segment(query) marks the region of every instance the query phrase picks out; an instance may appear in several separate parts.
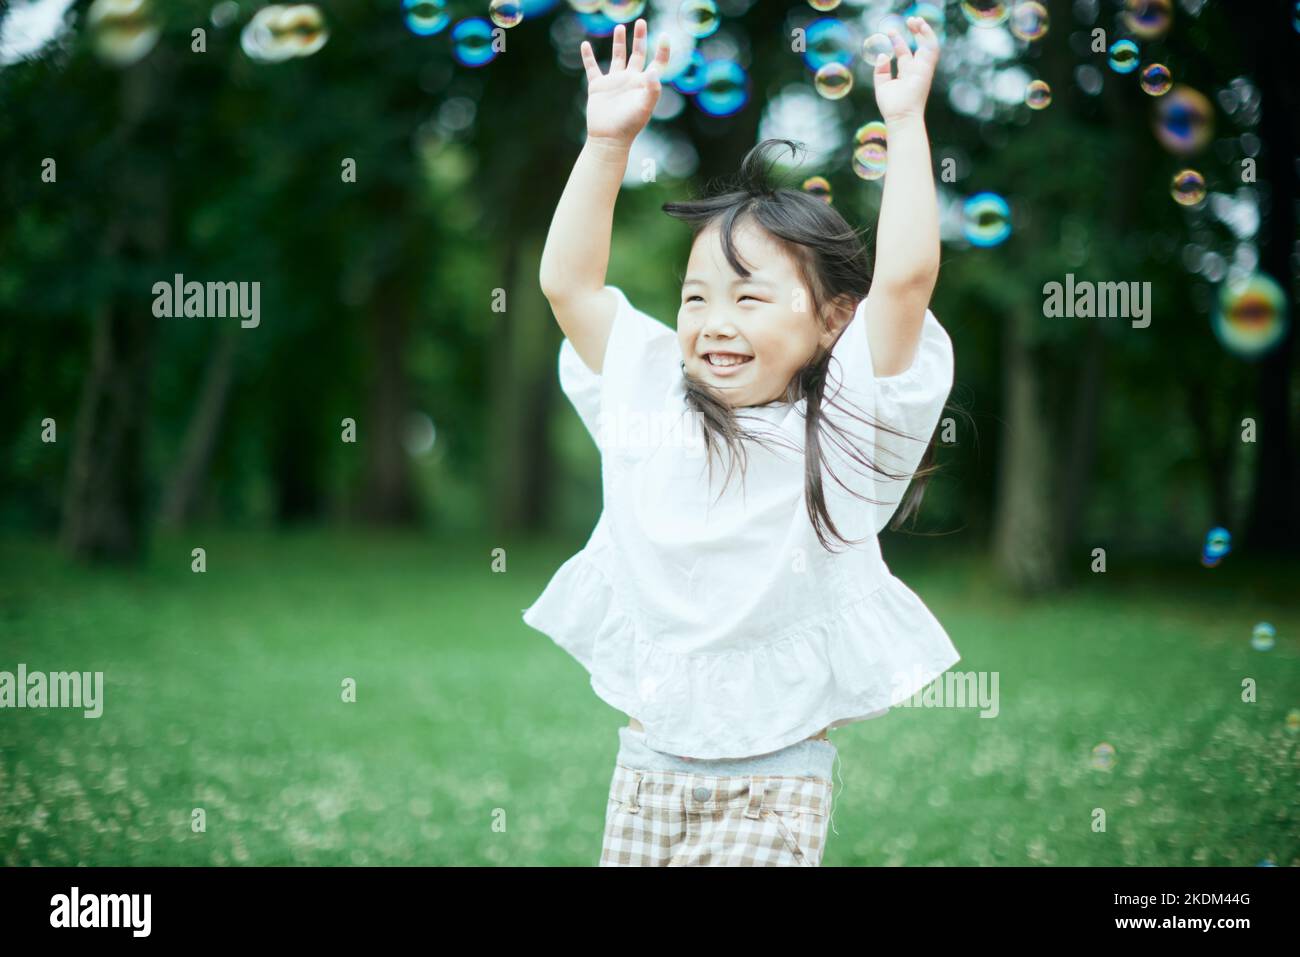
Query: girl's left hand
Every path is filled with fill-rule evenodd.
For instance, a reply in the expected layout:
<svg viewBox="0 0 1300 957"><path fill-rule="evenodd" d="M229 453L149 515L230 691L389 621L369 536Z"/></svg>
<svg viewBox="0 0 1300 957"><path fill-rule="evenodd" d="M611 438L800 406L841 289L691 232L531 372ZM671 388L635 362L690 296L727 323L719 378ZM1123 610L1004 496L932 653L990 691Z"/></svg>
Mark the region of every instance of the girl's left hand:
<svg viewBox="0 0 1300 957"><path fill-rule="evenodd" d="M878 56L873 75L877 104L886 123L911 116L923 118L925 104L939 57L939 43L930 25L922 17L911 17L905 22L917 38L917 48L914 54L898 32L891 28L887 33L893 44L898 65L897 76L891 77L890 57L882 53Z"/></svg>

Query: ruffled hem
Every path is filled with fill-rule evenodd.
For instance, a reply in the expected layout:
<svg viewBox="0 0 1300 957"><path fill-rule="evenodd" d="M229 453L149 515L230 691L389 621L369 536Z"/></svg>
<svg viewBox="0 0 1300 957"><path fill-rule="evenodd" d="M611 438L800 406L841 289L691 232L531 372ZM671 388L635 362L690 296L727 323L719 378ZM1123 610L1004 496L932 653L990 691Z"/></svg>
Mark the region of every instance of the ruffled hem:
<svg viewBox="0 0 1300 957"><path fill-rule="evenodd" d="M795 743L827 727L837 727L880 716L920 691L961 659L945 631L917 595L888 571L877 588L826 616L763 646L722 653L676 654L638 634L634 622L625 614L598 560L583 549L566 561L534 604L523 612L523 622L549 636L589 671L592 688L602 700L643 723L648 746L663 752L700 759L743 757L769 753Z"/></svg>

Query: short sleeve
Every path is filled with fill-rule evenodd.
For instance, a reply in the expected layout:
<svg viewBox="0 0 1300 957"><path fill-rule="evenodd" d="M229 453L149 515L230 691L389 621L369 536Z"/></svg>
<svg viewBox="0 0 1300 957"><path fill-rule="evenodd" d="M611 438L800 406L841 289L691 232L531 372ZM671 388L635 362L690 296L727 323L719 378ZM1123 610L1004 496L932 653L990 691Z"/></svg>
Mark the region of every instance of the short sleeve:
<svg viewBox="0 0 1300 957"><path fill-rule="evenodd" d="M856 450L889 475L872 472L868 481L861 478L865 466L851 460L832 443L827 455L838 475L850 488L882 504L860 503L874 509L874 527L877 534L886 527L895 513L932 438L954 381L954 353L949 335L931 311L927 308L914 360L908 369L894 376L876 377L866 332L864 299L833 349L824 396L848 407L852 415L826 400L822 408L826 418L859 440L852 442ZM865 425L855 417L865 415L904 435Z"/></svg>
<svg viewBox="0 0 1300 957"><path fill-rule="evenodd" d="M613 421L620 412L647 412L662 408L673 383L681 378L681 354L675 329L633 307L620 287L606 286L617 297L617 306L600 373L593 372L580 357L567 337L561 342L558 365L560 385L602 453L608 448L601 422Z"/></svg>

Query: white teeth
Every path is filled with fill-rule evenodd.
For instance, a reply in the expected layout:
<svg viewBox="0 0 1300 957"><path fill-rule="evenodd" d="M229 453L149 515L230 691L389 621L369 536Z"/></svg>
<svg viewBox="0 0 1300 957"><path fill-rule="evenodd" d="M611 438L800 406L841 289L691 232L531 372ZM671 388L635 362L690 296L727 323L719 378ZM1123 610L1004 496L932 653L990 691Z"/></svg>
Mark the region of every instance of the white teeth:
<svg viewBox="0 0 1300 957"><path fill-rule="evenodd" d="M731 355L727 356L716 354L708 354L708 360L711 364L719 366L728 366L740 364L749 361L752 357L747 356L743 357Z"/></svg>

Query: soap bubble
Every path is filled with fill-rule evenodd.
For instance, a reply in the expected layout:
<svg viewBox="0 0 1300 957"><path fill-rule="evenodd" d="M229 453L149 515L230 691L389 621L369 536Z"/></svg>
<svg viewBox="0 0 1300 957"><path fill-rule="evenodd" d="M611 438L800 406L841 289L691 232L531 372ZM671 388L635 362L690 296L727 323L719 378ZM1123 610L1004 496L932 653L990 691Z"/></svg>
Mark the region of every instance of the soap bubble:
<svg viewBox="0 0 1300 957"><path fill-rule="evenodd" d="M1260 622L1255 625L1252 631L1251 644L1253 649L1261 651L1273 650L1275 642L1275 629L1273 625L1267 622Z"/></svg>
<svg viewBox="0 0 1300 957"><path fill-rule="evenodd" d="M627 23L633 21L644 12L645 0L602 0L600 10L607 18L616 23Z"/></svg>
<svg viewBox="0 0 1300 957"><path fill-rule="evenodd" d="M693 38L700 39L710 36L718 30L721 22L716 4L713 0L685 0L679 8L678 19L683 30Z"/></svg>
<svg viewBox="0 0 1300 957"><path fill-rule="evenodd" d="M1124 23L1133 34L1144 40L1159 38L1167 32L1171 24L1173 15L1171 0L1127 0L1126 9L1123 15Z"/></svg>
<svg viewBox="0 0 1300 957"><path fill-rule="evenodd" d="M1011 234L1010 209L1005 199L999 195L991 192L983 192L967 198L963 206L963 231L966 238L973 246L988 247L1000 244Z"/></svg>
<svg viewBox="0 0 1300 957"><path fill-rule="evenodd" d="M1157 139L1169 151L1178 155L1190 155L1200 152L1213 135L1213 108L1208 99L1198 91L1183 84L1175 84L1170 91L1157 100L1154 131Z"/></svg>
<svg viewBox="0 0 1300 957"><path fill-rule="evenodd" d="M857 41L853 32L842 22L833 18L821 18L808 25L805 29L806 48L803 54L804 61L810 69L815 71L830 62L839 62L847 65L852 63L857 45Z"/></svg>
<svg viewBox="0 0 1300 957"><path fill-rule="evenodd" d="M1044 109L1051 103L1052 93L1048 83L1040 79L1035 79L1026 86L1025 102L1031 109L1040 110Z"/></svg>
<svg viewBox="0 0 1300 957"><path fill-rule="evenodd" d="M259 9L241 32L241 48L250 59L263 63L280 62L291 58L307 56L322 48L328 38L328 34L321 11L314 4L272 5Z"/></svg>
<svg viewBox="0 0 1300 957"><path fill-rule="evenodd" d="M706 62L700 52L697 50L692 52L691 56L685 68L673 82L673 86L680 92L686 94L695 94L703 87Z"/></svg>
<svg viewBox="0 0 1300 957"><path fill-rule="evenodd" d="M702 86L696 97L696 103L704 112L714 116L727 116L737 112L748 102L748 78L744 69L733 60L707 60L704 70Z"/></svg>
<svg viewBox="0 0 1300 957"><path fill-rule="evenodd" d="M1206 196L1206 187L1204 178L1201 173L1193 169L1184 169L1174 175L1171 190L1173 199L1181 205L1188 206L1195 206L1200 204Z"/></svg>
<svg viewBox="0 0 1300 957"><path fill-rule="evenodd" d="M885 54L892 59L894 54L892 42L888 36L883 33L874 33L867 37L863 44L863 58L869 65L874 66L880 54Z"/></svg>
<svg viewBox="0 0 1300 957"><path fill-rule="evenodd" d="M854 174L865 180L877 180L884 176L887 170L887 127L883 121L872 121L859 128L854 135L855 148L852 157L852 167Z"/></svg>
<svg viewBox="0 0 1300 957"><path fill-rule="evenodd" d="M1023 2L1014 7L1011 14L1010 30L1018 38L1031 42L1040 40L1048 31L1049 20L1048 11L1042 3L1036 2Z"/></svg>
<svg viewBox="0 0 1300 957"><path fill-rule="evenodd" d="M102 60L115 66L124 67L139 61L153 49L162 33L153 15L153 10L148 0L95 0L87 14L87 25L92 36L95 52Z"/></svg>
<svg viewBox="0 0 1300 957"><path fill-rule="evenodd" d="M452 54L458 62L465 66L474 67L485 65L496 58L498 52L493 49L492 27L488 20L481 17L472 17L459 21L451 31Z"/></svg>
<svg viewBox="0 0 1300 957"><path fill-rule="evenodd" d="M1288 323L1286 299L1282 289L1272 277L1264 273L1256 272L1244 278L1226 281L1221 285L1219 301L1213 317L1213 328L1221 343L1231 352L1243 358L1256 358L1273 348L1284 338Z"/></svg>
<svg viewBox="0 0 1300 957"><path fill-rule="evenodd" d="M450 21L450 16L446 8L446 0L404 0L403 5L405 23L408 30L417 35L424 36L434 35L444 30Z"/></svg>
<svg viewBox="0 0 1300 957"><path fill-rule="evenodd" d="M1152 63L1143 67L1140 78L1141 88L1148 94L1154 96L1161 96L1168 92L1172 85L1171 73L1168 67L1159 63Z"/></svg>
<svg viewBox="0 0 1300 957"><path fill-rule="evenodd" d="M1126 38L1115 41L1110 47L1108 54L1108 62L1111 69L1116 73L1125 74L1133 72L1139 66L1139 53L1137 44L1133 41Z"/></svg>
<svg viewBox="0 0 1300 957"><path fill-rule="evenodd" d="M966 20L974 26L987 28L996 26L1006 21L1009 12L1007 4L1001 0L962 0L961 11Z"/></svg>
<svg viewBox="0 0 1300 957"><path fill-rule="evenodd" d="M517 25L523 20L524 12L521 0L491 0L489 7L489 16L493 23L502 28L512 28Z"/></svg>
<svg viewBox="0 0 1300 957"><path fill-rule="evenodd" d="M832 190L829 182L825 177L819 176L813 176L804 181L801 188L806 192L830 204L832 199Z"/></svg>
<svg viewBox="0 0 1300 957"><path fill-rule="evenodd" d="M808 0L810 6L817 12L828 12L839 6L841 0Z"/></svg>
<svg viewBox="0 0 1300 957"><path fill-rule="evenodd" d="M1116 754L1115 748L1108 743L1102 742L1093 748L1091 756L1091 764L1094 769L1109 771L1114 765Z"/></svg>
<svg viewBox="0 0 1300 957"><path fill-rule="evenodd" d="M853 84L853 78L852 73L848 67L841 63L833 61L819 68L815 74L814 83L817 92L826 99L836 100L845 96L851 91Z"/></svg>

